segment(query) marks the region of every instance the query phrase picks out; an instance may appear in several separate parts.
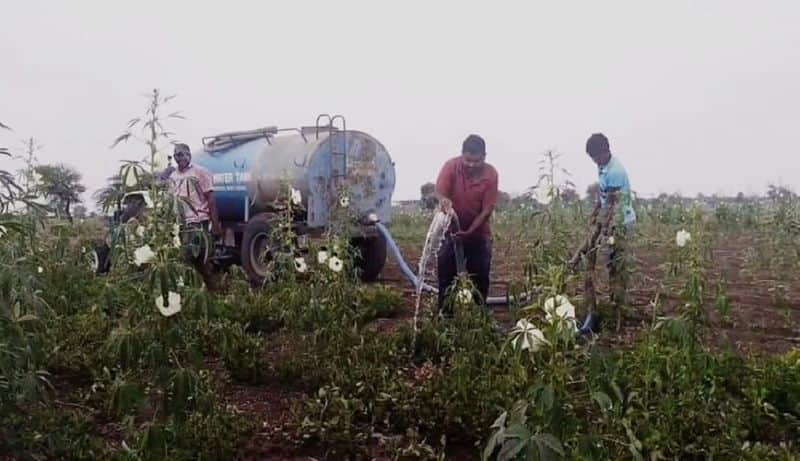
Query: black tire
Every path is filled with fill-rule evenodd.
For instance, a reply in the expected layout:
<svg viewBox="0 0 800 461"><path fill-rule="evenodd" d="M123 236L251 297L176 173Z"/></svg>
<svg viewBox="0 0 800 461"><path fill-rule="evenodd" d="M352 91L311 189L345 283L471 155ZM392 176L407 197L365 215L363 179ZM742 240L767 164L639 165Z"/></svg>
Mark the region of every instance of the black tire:
<svg viewBox="0 0 800 461"><path fill-rule="evenodd" d="M384 236L379 234L376 236L356 239L353 243L358 252L355 263L362 281L367 282L373 282L377 280L385 265L387 254L387 243Z"/></svg>
<svg viewBox="0 0 800 461"><path fill-rule="evenodd" d="M144 199L140 196L136 196L128 199L127 203L125 204L120 217L120 223L124 224L133 218L138 218L144 209L146 204Z"/></svg>
<svg viewBox="0 0 800 461"><path fill-rule="evenodd" d="M104 242L100 243L93 243L89 257L90 258L89 263L97 275L107 274L110 270L111 261L110 260L110 247Z"/></svg>
<svg viewBox="0 0 800 461"><path fill-rule="evenodd" d="M240 250L240 256L242 267L250 283L254 286L262 286L268 275L268 270L267 263L270 259L269 250L269 243L274 217L269 214L260 214L251 218L246 225L243 232Z"/></svg>

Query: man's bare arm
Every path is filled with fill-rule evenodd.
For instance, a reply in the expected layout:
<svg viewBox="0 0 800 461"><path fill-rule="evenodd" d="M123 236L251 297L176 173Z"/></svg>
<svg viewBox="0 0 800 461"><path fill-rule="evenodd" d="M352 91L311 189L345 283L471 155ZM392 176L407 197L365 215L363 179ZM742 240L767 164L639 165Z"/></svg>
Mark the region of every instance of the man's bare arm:
<svg viewBox="0 0 800 461"><path fill-rule="evenodd" d="M470 235L474 233L477 229L485 223L494 211L494 205L484 210L474 219L472 223L468 229L462 232L463 235Z"/></svg>

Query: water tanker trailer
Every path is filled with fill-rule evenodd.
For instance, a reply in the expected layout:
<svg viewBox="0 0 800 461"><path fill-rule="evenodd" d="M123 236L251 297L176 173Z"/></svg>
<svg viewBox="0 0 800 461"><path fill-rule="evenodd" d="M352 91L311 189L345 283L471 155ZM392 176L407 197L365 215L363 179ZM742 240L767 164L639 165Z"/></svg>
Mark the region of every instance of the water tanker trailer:
<svg viewBox="0 0 800 461"><path fill-rule="evenodd" d="M260 284L268 274L263 256L269 252L270 224L274 218L276 200L287 183L301 192L304 212L296 214L295 231L301 237L322 233L330 223L331 213L340 199L341 191L346 191L351 213L358 221L357 234L352 236L352 242L360 252L358 263L362 278L368 281L376 279L384 266L386 255L386 239L374 226L379 222L388 223L391 219L391 200L395 185L394 165L387 150L378 140L366 133L347 129L344 117L321 115L314 126L285 129L274 127L248 131L225 133L204 138L201 146L192 148L193 162L209 170L213 177L215 198L224 235L213 257L220 264L239 263L252 282Z"/></svg>

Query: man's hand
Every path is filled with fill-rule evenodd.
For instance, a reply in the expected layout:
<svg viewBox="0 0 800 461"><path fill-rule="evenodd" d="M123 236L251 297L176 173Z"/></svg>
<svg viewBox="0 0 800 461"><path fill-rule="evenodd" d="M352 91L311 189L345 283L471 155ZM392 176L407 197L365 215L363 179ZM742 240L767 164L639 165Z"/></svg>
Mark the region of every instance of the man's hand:
<svg viewBox="0 0 800 461"><path fill-rule="evenodd" d="M468 231L465 231L461 230L463 231L458 231L452 234L453 238L458 241L458 240L462 240L470 236L472 232Z"/></svg>
<svg viewBox="0 0 800 461"><path fill-rule="evenodd" d="M222 236L223 235L223 231L219 223L217 222L212 222L210 231L212 235L212 236L217 238Z"/></svg>

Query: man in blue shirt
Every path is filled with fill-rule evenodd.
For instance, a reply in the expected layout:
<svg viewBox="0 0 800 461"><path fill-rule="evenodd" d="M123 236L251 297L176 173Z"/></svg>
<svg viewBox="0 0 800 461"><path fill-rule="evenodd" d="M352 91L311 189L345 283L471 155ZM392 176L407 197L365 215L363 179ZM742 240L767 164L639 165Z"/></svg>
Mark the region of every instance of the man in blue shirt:
<svg viewBox="0 0 800 461"><path fill-rule="evenodd" d="M596 300L594 274L598 251L602 251L609 274L609 280L612 291L612 303L617 311L617 331L621 326L623 309L625 305L625 295L629 270L627 240L633 230L636 220L628 175L620 160L612 155L607 137L599 132L590 136L586 144L586 152L598 166L598 195L590 219L592 230L591 236L570 262L571 267L576 267L581 258L585 256L587 263L585 278L584 295L589 318L586 324L591 326L596 320Z"/></svg>

